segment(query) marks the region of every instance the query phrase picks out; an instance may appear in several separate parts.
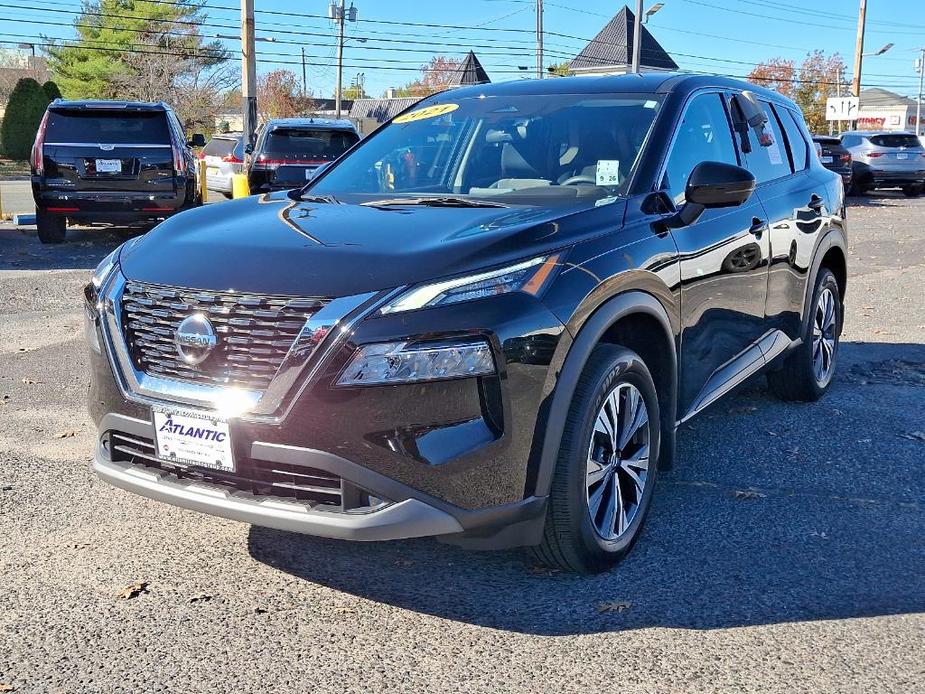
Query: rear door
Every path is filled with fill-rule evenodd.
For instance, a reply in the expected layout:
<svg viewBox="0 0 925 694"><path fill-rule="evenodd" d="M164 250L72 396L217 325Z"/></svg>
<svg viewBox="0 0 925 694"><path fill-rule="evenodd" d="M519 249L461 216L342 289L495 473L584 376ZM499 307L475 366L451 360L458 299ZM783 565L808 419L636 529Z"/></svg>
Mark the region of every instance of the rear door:
<svg viewBox="0 0 925 694"><path fill-rule="evenodd" d="M67 189L84 192L102 191L159 192L172 191L174 184L173 156L169 126L165 111L150 111L82 109L50 109L46 131L44 150L46 185L51 189Z"/></svg>
<svg viewBox="0 0 925 694"><path fill-rule="evenodd" d="M800 115L782 106L760 101L769 120L765 131L771 136L770 144L762 147L751 127L747 131L751 150L745 156L747 166L757 178L756 194L764 209L769 228L770 260L768 280L767 327L781 331L792 340L800 336L805 299L806 284L816 244L820 236L830 225L834 207L841 201L830 199L829 187L833 174L825 169L810 166L810 143ZM780 348L782 342L773 342L773 346Z"/></svg>
<svg viewBox="0 0 925 694"><path fill-rule="evenodd" d="M739 207L705 210L695 223L672 232L680 255L682 337L679 412L688 413L707 405L733 385L757 370L763 363L762 353L756 344L765 329L768 241L761 205L754 195ZM686 181L694 167L705 160L740 165L724 100L721 94L711 92L695 95L688 103L670 149L662 186L677 206L683 205Z"/></svg>

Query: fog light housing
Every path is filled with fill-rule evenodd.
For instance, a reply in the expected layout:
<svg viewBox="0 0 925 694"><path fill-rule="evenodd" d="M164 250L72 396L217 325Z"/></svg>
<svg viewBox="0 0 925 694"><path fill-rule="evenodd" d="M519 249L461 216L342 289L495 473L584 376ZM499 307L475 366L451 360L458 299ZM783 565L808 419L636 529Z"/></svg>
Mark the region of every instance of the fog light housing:
<svg viewBox="0 0 925 694"><path fill-rule="evenodd" d="M461 343L419 343L403 342L377 343L364 346L357 350L337 381L340 386L395 384L483 376L495 373L495 367L490 347L485 340Z"/></svg>

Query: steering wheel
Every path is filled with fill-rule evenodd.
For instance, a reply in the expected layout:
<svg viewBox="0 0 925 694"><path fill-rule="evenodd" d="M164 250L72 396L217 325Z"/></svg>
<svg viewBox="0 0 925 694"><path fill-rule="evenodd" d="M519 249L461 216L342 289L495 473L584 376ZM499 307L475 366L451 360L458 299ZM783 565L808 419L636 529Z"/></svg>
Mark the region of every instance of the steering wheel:
<svg viewBox="0 0 925 694"><path fill-rule="evenodd" d="M560 185L573 185L580 184L597 185L596 180L594 177L587 175L577 175L568 178L560 183Z"/></svg>

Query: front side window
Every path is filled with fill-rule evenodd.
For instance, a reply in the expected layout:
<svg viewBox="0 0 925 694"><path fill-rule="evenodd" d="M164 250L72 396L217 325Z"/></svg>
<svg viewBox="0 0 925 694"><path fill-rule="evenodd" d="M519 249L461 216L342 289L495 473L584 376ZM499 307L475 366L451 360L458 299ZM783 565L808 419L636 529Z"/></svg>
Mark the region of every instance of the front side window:
<svg viewBox="0 0 925 694"><path fill-rule="evenodd" d="M724 105L720 94L711 93L695 97L687 107L670 152L662 187L668 191L677 206L683 203L686 184L692 170L700 163L706 161L713 161L738 165L732 134Z"/></svg>
<svg viewBox="0 0 925 694"><path fill-rule="evenodd" d="M384 126L309 188L315 194L364 196L369 199L432 196L469 197L507 203L545 205L597 200L625 194L644 143L659 109L660 97L649 95L565 94L468 97L454 100L451 92L428 99Z"/></svg>

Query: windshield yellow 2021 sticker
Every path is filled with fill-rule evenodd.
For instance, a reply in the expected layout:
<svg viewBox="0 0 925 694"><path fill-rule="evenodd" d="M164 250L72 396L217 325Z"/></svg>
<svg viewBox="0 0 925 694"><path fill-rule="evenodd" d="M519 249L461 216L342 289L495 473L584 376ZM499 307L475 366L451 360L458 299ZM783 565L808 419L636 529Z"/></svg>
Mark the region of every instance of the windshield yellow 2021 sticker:
<svg viewBox="0 0 925 694"><path fill-rule="evenodd" d="M419 109L399 116L393 119L392 123L406 123L424 119L428 119L447 114L458 109L460 104L452 103L440 104Z"/></svg>

